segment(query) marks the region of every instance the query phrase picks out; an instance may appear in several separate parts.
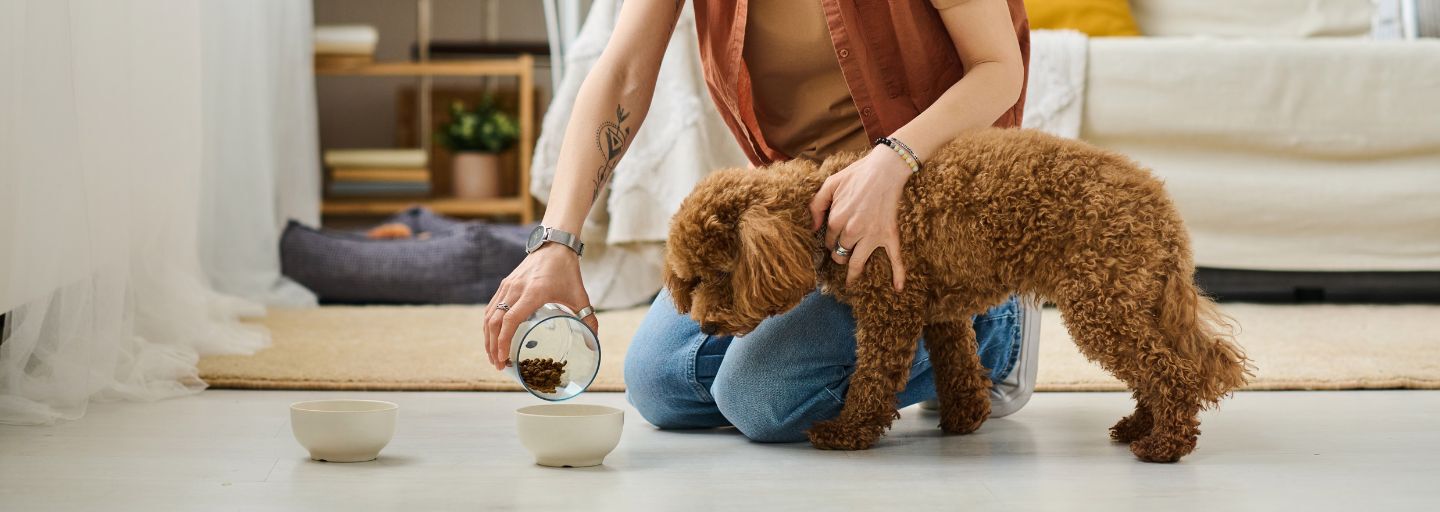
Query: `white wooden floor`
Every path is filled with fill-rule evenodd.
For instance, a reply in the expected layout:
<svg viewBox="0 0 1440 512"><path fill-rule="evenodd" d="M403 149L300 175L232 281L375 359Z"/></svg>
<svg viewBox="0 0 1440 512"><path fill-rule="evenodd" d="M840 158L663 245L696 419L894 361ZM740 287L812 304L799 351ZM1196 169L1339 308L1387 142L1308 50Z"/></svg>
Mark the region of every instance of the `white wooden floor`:
<svg viewBox="0 0 1440 512"><path fill-rule="evenodd" d="M583 470L536 467L515 438L512 410L537 401L515 393L351 393L208 391L199 396L156 403L95 405L83 420L50 428L0 427L0 511L131 511L383 510L768 510L772 509L999 510L1431 510L1440 499L1440 392L1244 392L1206 418L1199 450L1176 465L1138 463L1123 446L1109 443L1104 430L1130 408L1127 396L1112 393L1038 394L1020 414L992 421L970 436L940 438L933 414L909 408L886 440L866 453L821 452L804 445L751 444L731 430L682 433L653 431L628 405L624 438L605 466ZM349 464L312 463L290 435L287 404L303 399L362 396L401 404L398 436L374 463ZM621 394L595 393L579 398L583 402L624 406Z"/></svg>

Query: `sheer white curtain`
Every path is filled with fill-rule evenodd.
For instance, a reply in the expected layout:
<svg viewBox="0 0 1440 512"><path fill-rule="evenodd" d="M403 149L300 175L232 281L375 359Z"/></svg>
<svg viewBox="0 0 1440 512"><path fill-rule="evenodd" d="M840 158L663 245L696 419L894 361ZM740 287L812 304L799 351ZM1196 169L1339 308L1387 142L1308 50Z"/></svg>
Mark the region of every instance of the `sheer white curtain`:
<svg viewBox="0 0 1440 512"><path fill-rule="evenodd" d="M209 282L246 282L232 273L260 267L244 264L212 266L208 279L199 254L210 254L223 230L236 226L271 226L237 235L237 240L266 240L258 249L237 241L232 249L271 253L277 213L283 214L284 169L277 165L247 175L234 168L215 167L213 159L248 151L209 130L257 121L223 117L207 120L210 102L228 100L207 87L211 49L205 32L210 5L188 0L0 0L0 312L10 311L0 340L0 423L39 424L81 417L90 400L152 400L201 390L194 366L200 354L250 352L267 343L265 333L240 325L238 317L264 313L259 304L215 292ZM305 128L296 126L295 147L271 141L271 155L303 151ZM264 290L284 289L272 268L261 268L248 279L266 283ZM237 205L226 189L270 190L241 196L252 203ZM263 75L258 79L286 87L283 76ZM210 240L201 250L201 232ZM243 218L264 211L263 219Z"/></svg>
<svg viewBox="0 0 1440 512"><path fill-rule="evenodd" d="M277 243L279 231L290 217L312 226L319 223L320 178L313 66L311 2L292 0L201 1L203 114L204 132L200 241L202 266L218 291L280 306L315 305L313 293L280 275Z"/></svg>

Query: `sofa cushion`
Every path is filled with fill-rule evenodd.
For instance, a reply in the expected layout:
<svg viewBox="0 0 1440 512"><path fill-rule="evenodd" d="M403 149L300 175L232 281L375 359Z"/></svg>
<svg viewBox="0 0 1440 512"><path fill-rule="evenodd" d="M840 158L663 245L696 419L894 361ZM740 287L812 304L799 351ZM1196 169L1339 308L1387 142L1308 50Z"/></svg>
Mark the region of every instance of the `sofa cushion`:
<svg viewBox="0 0 1440 512"><path fill-rule="evenodd" d="M1127 0L1025 0L1025 5L1031 29L1075 30L1093 37L1114 36L1137 36L1141 33L1131 13L1131 9Z"/></svg>
<svg viewBox="0 0 1440 512"><path fill-rule="evenodd" d="M1203 36L1218 37L1287 38L1335 37L1364 37L1370 33L1375 8L1371 0L1131 0L1131 6L1141 32L1147 36L1166 37Z"/></svg>
<svg viewBox="0 0 1440 512"><path fill-rule="evenodd" d="M1151 167L1165 182L1190 231L1197 265L1234 269L1313 271L1440 271L1440 145L1440 77L1440 41L1375 41L1335 38L1299 40L1188 38L1108 38L1091 40L1081 138L1122 153Z"/></svg>

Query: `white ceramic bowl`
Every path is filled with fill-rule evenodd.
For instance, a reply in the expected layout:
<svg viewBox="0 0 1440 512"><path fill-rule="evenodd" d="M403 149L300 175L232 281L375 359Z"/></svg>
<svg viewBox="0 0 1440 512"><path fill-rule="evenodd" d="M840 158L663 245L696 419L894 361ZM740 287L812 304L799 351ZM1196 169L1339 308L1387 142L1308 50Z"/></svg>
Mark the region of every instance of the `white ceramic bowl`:
<svg viewBox="0 0 1440 512"><path fill-rule="evenodd" d="M362 462L375 459L393 437L399 405L390 402L369 400L319 400L293 403L290 408L292 430L297 441L309 451L312 459L330 462Z"/></svg>
<svg viewBox="0 0 1440 512"><path fill-rule="evenodd" d="M521 443L533 454L537 465L558 467L586 467L600 465L606 456L618 445L622 431L624 415L622 410L606 406L579 404L549 404L524 407L517 410L517 426Z"/></svg>

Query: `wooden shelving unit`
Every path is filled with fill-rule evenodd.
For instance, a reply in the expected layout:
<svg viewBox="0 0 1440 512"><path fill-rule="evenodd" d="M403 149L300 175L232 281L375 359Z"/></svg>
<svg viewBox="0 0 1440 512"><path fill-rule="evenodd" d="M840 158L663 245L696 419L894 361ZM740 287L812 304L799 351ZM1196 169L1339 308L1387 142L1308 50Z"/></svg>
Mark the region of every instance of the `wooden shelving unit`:
<svg viewBox="0 0 1440 512"><path fill-rule="evenodd" d="M464 217L514 215L523 223L532 223L536 216L534 203L527 194L535 137L534 57L527 53L511 58L492 58L473 60L453 60L431 61L428 54L430 35L430 0L417 0L419 53L417 61L343 62L316 60L315 74L325 76L378 77L413 76L420 80L417 98L421 149L430 155L432 123L431 114L432 77L441 76L479 77L508 76L518 79L518 121L520 134L517 142L518 158L518 196L486 199L432 198L427 199L381 198L370 199L354 198L335 199L327 198L322 202L321 214L327 216L381 216L393 214L414 205L426 206L442 214Z"/></svg>
<svg viewBox="0 0 1440 512"><path fill-rule="evenodd" d="M529 197L513 197L484 200L448 199L328 199L323 204L321 214L335 216L380 216L389 215L416 205L427 207L440 214L463 217L514 214L523 214L522 210L529 207Z"/></svg>
<svg viewBox="0 0 1440 512"><path fill-rule="evenodd" d="M318 75L357 76L490 76L507 75L518 76L533 68L533 57L527 54L512 59L496 58L490 59L418 62L404 61L362 63L353 65L343 64L328 65L324 63L317 63L315 70Z"/></svg>

